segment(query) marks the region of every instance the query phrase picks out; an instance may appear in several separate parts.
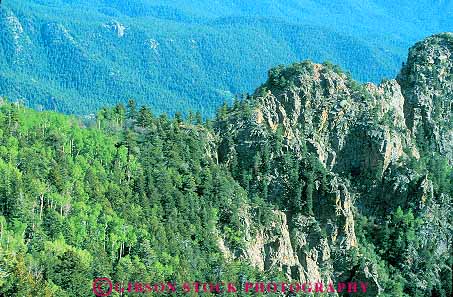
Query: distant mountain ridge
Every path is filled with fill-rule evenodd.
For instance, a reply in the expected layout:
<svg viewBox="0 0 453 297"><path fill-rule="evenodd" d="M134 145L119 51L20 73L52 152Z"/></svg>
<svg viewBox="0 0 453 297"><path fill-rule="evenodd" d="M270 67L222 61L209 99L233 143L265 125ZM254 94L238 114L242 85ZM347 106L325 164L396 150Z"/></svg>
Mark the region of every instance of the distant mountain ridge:
<svg viewBox="0 0 453 297"><path fill-rule="evenodd" d="M0 16L0 94L15 100L23 100L29 107L51 109L69 113L88 114L103 106L134 98L141 104L149 104L155 112L198 111L210 117L221 102L230 100L235 94L250 91L265 78L268 69L274 66L309 59L319 62L329 60L349 70L357 80L378 82L385 77L394 77L406 55L408 46L418 39L435 32L448 30L452 25L452 1L393 2L389 1L252 1L150 1L143 0L111 1L34 0L30 1L3 1Z"/></svg>

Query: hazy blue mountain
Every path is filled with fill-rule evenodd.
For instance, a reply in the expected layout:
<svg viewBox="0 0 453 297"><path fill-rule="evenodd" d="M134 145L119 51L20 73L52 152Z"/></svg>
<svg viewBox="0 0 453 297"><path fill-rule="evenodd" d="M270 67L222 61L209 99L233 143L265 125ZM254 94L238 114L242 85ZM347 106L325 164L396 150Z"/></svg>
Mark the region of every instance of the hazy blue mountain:
<svg viewBox="0 0 453 297"><path fill-rule="evenodd" d="M156 112L183 110L198 110L209 116L222 101L231 99L234 94L250 91L265 78L270 67L307 59L319 62L329 60L340 65L359 80L377 82L386 77L394 77L407 53L407 48L416 40L435 32L452 29L452 1L342 1L271 1L239 1L127 0L93 1L55 0L12 1L4 0L0 12L0 95L5 95L14 100L23 99L30 107L54 109L72 113L90 113L97 108L133 97L140 103L149 103Z"/></svg>

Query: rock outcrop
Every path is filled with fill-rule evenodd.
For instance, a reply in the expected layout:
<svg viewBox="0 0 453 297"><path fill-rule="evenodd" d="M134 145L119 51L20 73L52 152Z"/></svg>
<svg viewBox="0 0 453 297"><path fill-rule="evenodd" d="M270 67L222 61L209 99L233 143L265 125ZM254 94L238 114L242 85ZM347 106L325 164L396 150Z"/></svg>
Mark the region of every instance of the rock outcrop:
<svg viewBox="0 0 453 297"><path fill-rule="evenodd" d="M401 87L406 101L404 106L405 118L408 127L412 135L416 138L419 145L426 145L424 140L428 140L427 150L435 150L447 155L453 161L453 33L445 33L430 37L411 48L408 59L397 79Z"/></svg>
<svg viewBox="0 0 453 297"><path fill-rule="evenodd" d="M288 68L278 67L270 71L268 81L255 92L246 102L251 110L246 115L238 115L234 108L221 127L223 138L219 151L220 159L231 165L237 154L240 159L251 159L255 152L269 146L278 133L282 135L282 145L278 150L264 149L271 160L275 160L285 152L290 152L300 160L308 155L315 158L327 172L328 187L320 192L320 182L316 181L315 201L317 210L311 214L293 211L288 200L274 213L272 225L251 234L253 220L246 210L243 215L246 248L236 256L245 259L264 272L275 269L284 273L289 279L303 282L320 280L327 281L350 280L358 275L370 282L376 294L382 290L375 265L366 261L357 267L352 264L350 255L359 245L355 232L357 207L369 206L371 213L376 202L369 199L371 191L382 191L378 196L387 201L400 189L415 187L420 194L414 194L412 199L418 199L420 208L433 195L432 184L428 177L418 175L409 170L403 174L398 169L404 169L407 160L419 160L423 154L434 152L448 157L453 163L453 34L447 33L429 38L411 48L408 60L396 80L385 80L379 85L357 83L337 67L327 63L322 65L306 62L295 64ZM281 185L288 184L288 176L279 168L271 168L266 176L257 176L257 184L265 183L267 188L271 189L268 199L274 201L285 192ZM354 179L365 180L365 175L370 184L354 183ZM386 205L383 201L381 207L385 212ZM256 166L249 162L242 166ZM427 137L429 141L427 147L424 141ZM305 181L299 181L305 188Z"/></svg>
<svg viewBox="0 0 453 297"><path fill-rule="evenodd" d="M113 21L111 22L102 26L114 32L118 38L123 38L126 32L126 26L121 23L117 21Z"/></svg>
<svg viewBox="0 0 453 297"><path fill-rule="evenodd" d="M287 74L282 72L279 77L274 77L264 86L257 91L256 125L265 125L274 131L281 126L288 141L289 148L298 151L303 141L315 153L320 161L328 168L340 172L354 168L362 170L379 168L383 172L392 161L396 161L404 155L403 147L408 148L414 156L418 154L417 148L413 146L411 135L406 128L405 117L403 110L405 102L399 85L395 80L383 82L379 87L372 84L360 85L344 74L328 66L309 63L295 65L290 69L297 72L290 77L289 88L273 90L272 80L282 80Z"/></svg>
<svg viewBox="0 0 453 297"><path fill-rule="evenodd" d="M32 43L30 38L25 31L23 25L14 13L10 11L6 10L0 10L0 25L1 31L0 42L4 44L10 44L11 46L5 48L6 53L5 57L8 63L15 66L23 66L31 60L31 56L27 51L32 47Z"/></svg>

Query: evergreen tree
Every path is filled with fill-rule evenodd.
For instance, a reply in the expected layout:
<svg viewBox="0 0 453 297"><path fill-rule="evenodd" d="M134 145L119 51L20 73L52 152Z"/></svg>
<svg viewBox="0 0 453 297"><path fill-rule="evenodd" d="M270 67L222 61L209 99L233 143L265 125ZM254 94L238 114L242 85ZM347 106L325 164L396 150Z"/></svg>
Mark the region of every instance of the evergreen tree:
<svg viewBox="0 0 453 297"><path fill-rule="evenodd" d="M127 118L131 120L136 120L137 116L137 108L136 103L134 99L129 99L127 106Z"/></svg>

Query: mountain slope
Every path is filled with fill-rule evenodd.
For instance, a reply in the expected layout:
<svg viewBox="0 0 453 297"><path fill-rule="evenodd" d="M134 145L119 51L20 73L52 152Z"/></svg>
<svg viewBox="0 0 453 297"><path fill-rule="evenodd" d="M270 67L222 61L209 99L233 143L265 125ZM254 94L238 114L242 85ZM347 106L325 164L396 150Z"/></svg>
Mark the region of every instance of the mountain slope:
<svg viewBox="0 0 453 297"><path fill-rule="evenodd" d="M238 1L70 1L56 0L34 1L5 1L0 11L1 34L0 39L0 93L12 100L24 100L29 107L51 109L69 113L89 114L102 106L134 98L139 102L151 105L156 112L174 112L178 110L197 110L209 117L221 102L231 99L234 94L252 90L265 76L267 69L279 64L289 64L298 60L311 59L318 62L330 60L349 70L358 80L379 82L383 77L394 77L411 42L433 32L449 28L449 8L442 4L423 2L410 8L402 2L401 7L392 7L385 1L347 2L281 1L248 2ZM431 21L429 9L420 14L420 8L428 5L439 14ZM395 11L405 11L402 17L395 15Z"/></svg>

